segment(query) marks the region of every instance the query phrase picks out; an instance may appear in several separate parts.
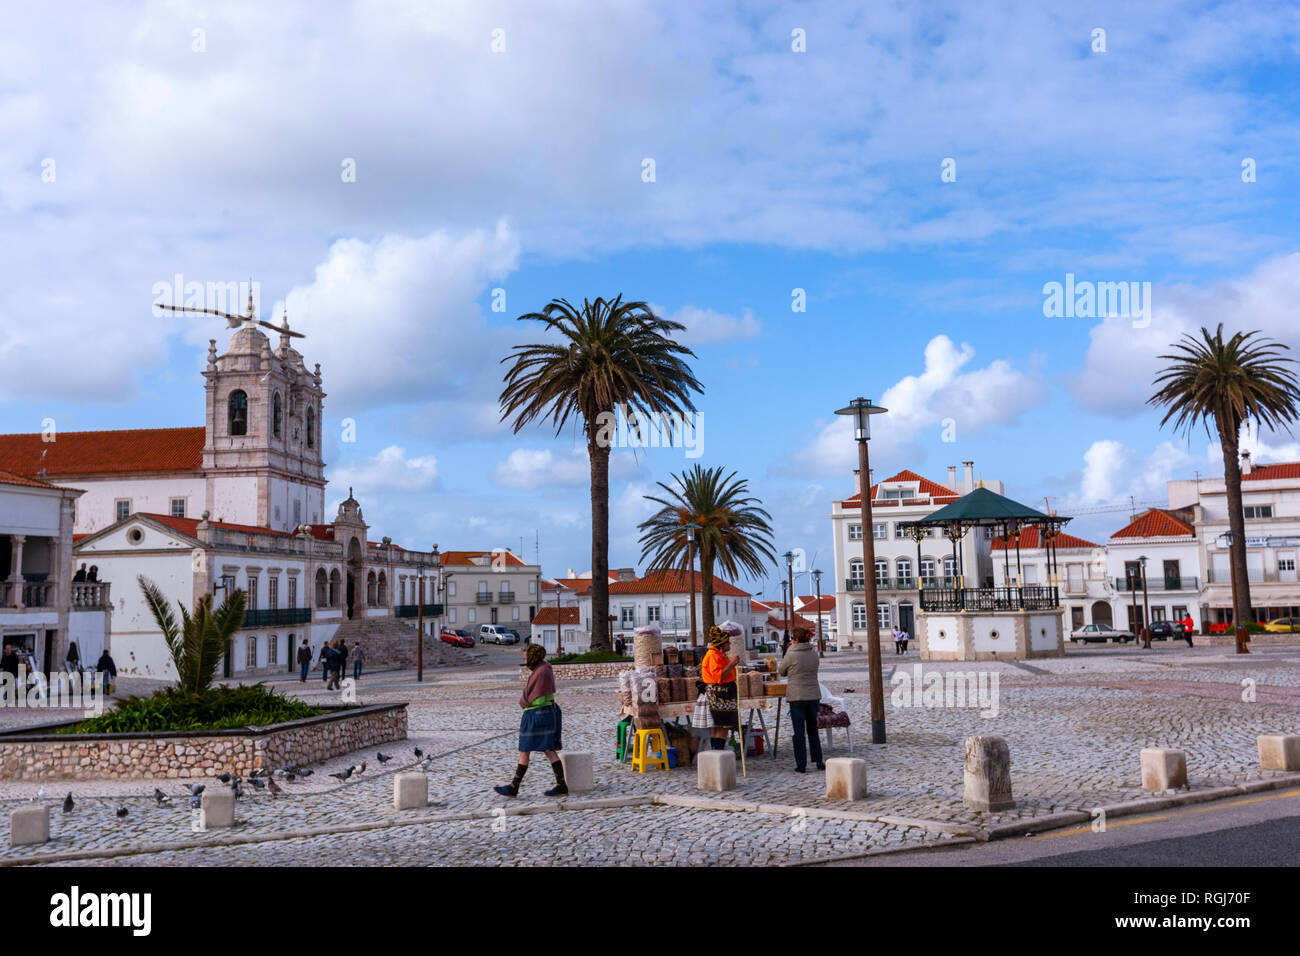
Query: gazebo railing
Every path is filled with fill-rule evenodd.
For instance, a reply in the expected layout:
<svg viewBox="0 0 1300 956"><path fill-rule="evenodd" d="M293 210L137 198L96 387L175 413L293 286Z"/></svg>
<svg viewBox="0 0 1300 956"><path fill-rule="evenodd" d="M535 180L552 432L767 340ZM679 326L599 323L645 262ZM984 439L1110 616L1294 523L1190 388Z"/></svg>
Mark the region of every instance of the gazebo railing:
<svg viewBox="0 0 1300 956"><path fill-rule="evenodd" d="M1017 588L1013 587L975 588L926 588L921 591L921 611L971 611L982 612L1008 610L1046 610L1059 608L1059 588L1055 586L1038 585Z"/></svg>

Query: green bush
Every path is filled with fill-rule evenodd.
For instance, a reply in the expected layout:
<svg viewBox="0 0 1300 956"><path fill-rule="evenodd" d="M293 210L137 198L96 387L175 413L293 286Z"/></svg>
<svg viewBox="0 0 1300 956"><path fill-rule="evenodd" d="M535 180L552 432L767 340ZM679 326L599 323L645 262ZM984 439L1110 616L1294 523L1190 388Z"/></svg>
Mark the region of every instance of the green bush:
<svg viewBox="0 0 1300 956"><path fill-rule="evenodd" d="M615 652L604 651L602 652L590 652L579 654L562 654L548 659L552 664L569 663L632 662L632 658L620 655Z"/></svg>
<svg viewBox="0 0 1300 956"><path fill-rule="evenodd" d="M120 702L114 710L56 731L63 734L100 733L140 733L222 729L249 726L263 726L320 715L323 710L272 691L260 683L255 685L219 686L210 688L197 694L187 694L175 687L164 689L144 698L133 696Z"/></svg>

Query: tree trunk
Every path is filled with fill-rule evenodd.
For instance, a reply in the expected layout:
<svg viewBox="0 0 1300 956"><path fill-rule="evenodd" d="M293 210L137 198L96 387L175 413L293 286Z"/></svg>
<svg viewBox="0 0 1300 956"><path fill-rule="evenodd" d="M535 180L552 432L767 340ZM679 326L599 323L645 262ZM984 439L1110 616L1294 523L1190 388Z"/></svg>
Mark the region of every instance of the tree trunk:
<svg viewBox="0 0 1300 956"><path fill-rule="evenodd" d="M707 642L711 627L715 625L714 592L714 558L712 553L700 552L701 577L702 625L705 643Z"/></svg>
<svg viewBox="0 0 1300 956"><path fill-rule="evenodd" d="M591 648L593 652L611 650L608 615L609 611L608 543L609 539L609 447L601 447L593 439L589 444L592 522L592 589Z"/></svg>
<svg viewBox="0 0 1300 956"><path fill-rule="evenodd" d="M1235 626L1252 620L1250 592L1247 567L1238 437L1239 428L1235 426L1235 420L1226 421L1219 417L1218 423L1224 460L1225 484L1229 524L1234 536L1230 551L1230 560L1232 571L1237 583L1233 622Z"/></svg>

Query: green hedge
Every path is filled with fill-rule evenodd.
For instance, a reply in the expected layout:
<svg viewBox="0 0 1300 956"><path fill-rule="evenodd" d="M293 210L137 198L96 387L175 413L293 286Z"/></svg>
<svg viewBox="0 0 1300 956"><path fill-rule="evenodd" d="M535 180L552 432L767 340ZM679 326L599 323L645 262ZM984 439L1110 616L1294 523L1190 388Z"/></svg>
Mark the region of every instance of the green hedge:
<svg viewBox="0 0 1300 956"><path fill-rule="evenodd" d="M147 697L132 696L120 702L113 710L57 731L62 734L103 733L144 733L224 729L248 726L263 726L322 715L325 711L274 692L260 684L231 687L217 686L196 694L187 694L174 687L165 689Z"/></svg>
<svg viewBox="0 0 1300 956"><path fill-rule="evenodd" d="M579 654L562 654L548 659L552 664L571 663L590 663L623 662L631 663L634 659L612 652L590 652Z"/></svg>

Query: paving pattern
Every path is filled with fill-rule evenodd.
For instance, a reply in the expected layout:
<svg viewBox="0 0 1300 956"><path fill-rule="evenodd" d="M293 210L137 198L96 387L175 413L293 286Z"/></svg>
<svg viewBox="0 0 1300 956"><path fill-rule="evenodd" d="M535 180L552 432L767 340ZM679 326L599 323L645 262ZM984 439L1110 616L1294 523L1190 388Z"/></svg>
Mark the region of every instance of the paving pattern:
<svg viewBox="0 0 1300 956"><path fill-rule="evenodd" d="M854 724L853 754L868 762L869 797L851 804L826 801L821 773L793 774L789 721L783 716L778 759L751 757L737 791L700 795L693 768L637 774L614 761L615 680L560 683L565 747L594 754L596 789L561 802L542 795L554 779L542 756L536 754L517 801L490 791L513 773L519 687L514 668L498 664L429 672L421 685L411 673L371 674L357 688L362 703L409 699L410 741L379 749L396 758L381 766L374 747L318 766L277 800L246 786L233 830L196 831L187 796L174 781L160 783L173 805L155 806L152 782L132 781L44 785L0 782L0 812L35 799L52 808L50 843L32 847L0 847L0 863L64 854L95 854L81 864L271 865L348 864L452 865L782 863L906 846L1067 810L1085 810L1141 798L1138 751L1147 745L1185 748L1193 791L1273 776L1258 769L1255 737L1261 733L1300 732L1300 647L1282 647L1244 657L1180 645L1178 649L1081 649L1058 661L923 664L924 672L982 671L998 678L998 715L984 718L974 707L894 707L889 699L894 668L912 675L918 657L885 655L887 745L871 746L867 661L863 654L827 656L822 681L843 700ZM968 734L1000 734L1010 743L1015 809L978 815L962 807L962 759ZM425 811L395 811L392 802L392 774L416 767L415 747L436 758L429 772L431 806ZM276 686L310 701L335 700L320 681L288 679ZM364 761L367 770L341 785L327 774ZM652 805L655 798L711 798L706 806ZM849 755L845 734L838 730L826 757ZM31 715L0 710L0 725L12 726ZM58 807L69 788L78 806L66 817ZM576 810L591 801L640 804ZM1252 680L1255 700L1242 700L1244 678Z"/></svg>

